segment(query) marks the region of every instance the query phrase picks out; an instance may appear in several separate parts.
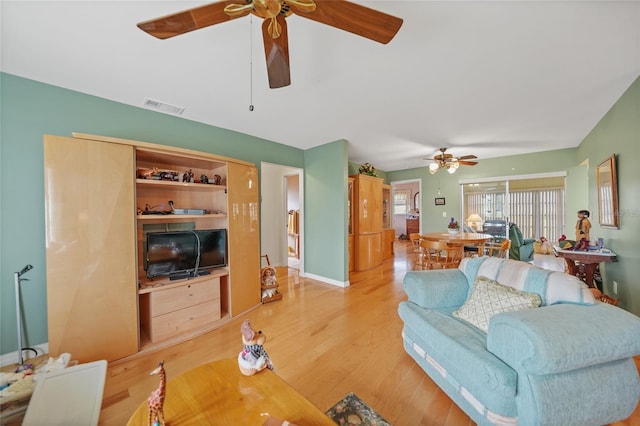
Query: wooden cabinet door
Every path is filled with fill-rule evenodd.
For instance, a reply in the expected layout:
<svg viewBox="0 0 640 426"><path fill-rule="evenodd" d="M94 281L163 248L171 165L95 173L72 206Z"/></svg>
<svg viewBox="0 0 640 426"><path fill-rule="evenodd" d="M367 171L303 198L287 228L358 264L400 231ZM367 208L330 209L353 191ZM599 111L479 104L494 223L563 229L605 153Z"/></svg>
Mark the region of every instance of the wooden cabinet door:
<svg viewBox="0 0 640 426"><path fill-rule="evenodd" d="M138 349L138 332L135 229L134 182L134 154L131 146L64 137L44 136L44 157L48 330L49 350L52 357L67 352L82 363L103 359L110 361L136 353Z"/></svg>
<svg viewBox="0 0 640 426"><path fill-rule="evenodd" d="M358 175L356 179L357 217L357 225L356 234L362 234L382 232L382 179L362 175Z"/></svg>
<svg viewBox="0 0 640 426"><path fill-rule="evenodd" d="M371 199L371 181L359 175L356 179L357 188L356 186L357 220L357 226L356 233L359 234L368 233L372 232L372 226L371 221L374 210L374 205Z"/></svg>
<svg viewBox="0 0 640 426"><path fill-rule="evenodd" d="M228 209L229 232L228 243L229 251L228 255L230 286L230 315L233 317L259 304L261 300L260 269L260 246L258 172L257 168L230 162L227 167Z"/></svg>

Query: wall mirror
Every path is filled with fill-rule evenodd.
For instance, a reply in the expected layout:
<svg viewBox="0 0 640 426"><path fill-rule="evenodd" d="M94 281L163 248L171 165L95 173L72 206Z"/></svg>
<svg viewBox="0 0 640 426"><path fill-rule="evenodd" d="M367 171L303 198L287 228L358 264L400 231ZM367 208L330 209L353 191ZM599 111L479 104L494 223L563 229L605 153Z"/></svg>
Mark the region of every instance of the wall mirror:
<svg viewBox="0 0 640 426"><path fill-rule="evenodd" d="M613 228L617 229L619 227L618 218L618 200L617 183L616 158L614 154L602 162L597 167L596 172L598 199L598 205L599 223L601 227Z"/></svg>

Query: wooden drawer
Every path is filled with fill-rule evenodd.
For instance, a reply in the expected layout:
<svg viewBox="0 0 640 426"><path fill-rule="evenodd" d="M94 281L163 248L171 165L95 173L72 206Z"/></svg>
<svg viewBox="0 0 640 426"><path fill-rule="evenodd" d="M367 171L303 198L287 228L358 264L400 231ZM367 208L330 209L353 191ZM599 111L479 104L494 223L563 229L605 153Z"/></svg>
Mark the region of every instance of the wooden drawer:
<svg viewBox="0 0 640 426"><path fill-rule="evenodd" d="M202 328L220 319L220 303L219 299L214 299L186 308L171 312L151 318L149 330L149 336L152 343L154 343L180 335L182 333L188 332Z"/></svg>
<svg viewBox="0 0 640 426"><path fill-rule="evenodd" d="M208 280L184 285L167 289L159 289L149 293L149 316L154 317L192 306L203 302L220 298L220 279L217 277Z"/></svg>

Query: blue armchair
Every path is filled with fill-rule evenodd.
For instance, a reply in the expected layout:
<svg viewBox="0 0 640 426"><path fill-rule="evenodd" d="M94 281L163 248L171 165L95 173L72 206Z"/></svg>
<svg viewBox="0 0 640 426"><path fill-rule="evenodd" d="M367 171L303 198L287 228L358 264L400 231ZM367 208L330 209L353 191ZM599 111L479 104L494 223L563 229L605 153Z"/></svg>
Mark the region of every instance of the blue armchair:
<svg viewBox="0 0 640 426"><path fill-rule="evenodd" d="M529 262L533 260L534 254L534 249L533 244L535 240L531 238L524 238L521 231L517 225L509 222L508 225L509 227L508 236L511 243L511 247L509 251L509 258L511 259ZM483 231L484 233L493 235L496 242L500 242L504 239L507 223L505 220L487 220L483 226Z"/></svg>
<svg viewBox="0 0 640 426"><path fill-rule="evenodd" d="M533 244L536 239L528 238L523 238L522 233L517 225L513 223L510 223L509 228L509 238L511 241L511 247L509 251L509 258L512 259L528 262L532 261L534 257L534 248Z"/></svg>

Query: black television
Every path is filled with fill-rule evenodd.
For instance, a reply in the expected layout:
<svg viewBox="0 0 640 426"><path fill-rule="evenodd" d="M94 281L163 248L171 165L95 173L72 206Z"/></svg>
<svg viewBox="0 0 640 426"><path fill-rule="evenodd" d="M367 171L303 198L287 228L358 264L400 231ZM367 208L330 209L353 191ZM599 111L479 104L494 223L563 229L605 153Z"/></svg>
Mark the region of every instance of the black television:
<svg viewBox="0 0 640 426"><path fill-rule="evenodd" d="M209 269L227 266L227 229L207 229L205 230L173 231L169 232L153 232L147 234L145 267L147 278L152 278L162 276L167 276L171 279L186 278L210 273Z"/></svg>

